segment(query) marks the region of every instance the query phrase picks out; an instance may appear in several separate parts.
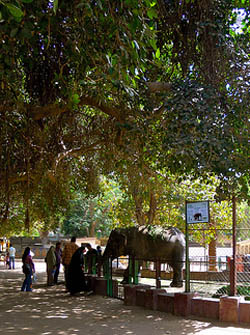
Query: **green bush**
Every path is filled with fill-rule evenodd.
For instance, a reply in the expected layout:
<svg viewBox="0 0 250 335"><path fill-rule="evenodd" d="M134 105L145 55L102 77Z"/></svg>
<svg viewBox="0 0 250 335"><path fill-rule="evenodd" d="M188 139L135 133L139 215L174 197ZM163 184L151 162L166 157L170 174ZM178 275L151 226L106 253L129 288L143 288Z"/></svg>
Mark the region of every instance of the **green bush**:
<svg viewBox="0 0 250 335"><path fill-rule="evenodd" d="M245 300L250 300L250 286L237 286L237 295L241 296L245 296ZM223 286L217 290L215 294L211 297L215 298L219 298L224 295L229 295L230 291L230 287L228 284L227 286Z"/></svg>

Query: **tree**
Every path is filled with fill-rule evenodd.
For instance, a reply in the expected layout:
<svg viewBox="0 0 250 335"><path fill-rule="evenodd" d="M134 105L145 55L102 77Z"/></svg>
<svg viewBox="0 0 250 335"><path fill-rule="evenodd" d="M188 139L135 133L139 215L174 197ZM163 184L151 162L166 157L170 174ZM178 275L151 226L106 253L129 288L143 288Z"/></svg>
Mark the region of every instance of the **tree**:
<svg viewBox="0 0 250 335"><path fill-rule="evenodd" d="M166 169L172 173L202 175L211 172L216 173L226 185L219 192L224 194L230 179L243 187L240 191L246 198L249 160L248 149L248 122L247 108L249 100L247 85L249 77L247 52L249 37L249 10L245 1L229 1L223 0L166 2L149 0L133 1L76 1L70 2L19 0L21 1L0 2L2 51L0 57L0 125L0 144L1 222L6 225L15 212L15 205L21 197L25 209L27 226L37 221L30 216L31 208L38 218L41 206L31 198L46 200L48 222L56 202L59 207L71 198L70 190L79 186L91 193L97 193L96 177L100 172L107 175L115 171L114 160L120 165L119 157L126 161L128 170L147 165L151 171ZM245 8L242 34L237 34L231 29L237 18L234 11L239 8ZM49 185L52 196L46 191ZM136 162L129 158L137 156Z"/></svg>
<svg viewBox="0 0 250 335"><path fill-rule="evenodd" d="M81 237L86 236L97 236L99 237L108 236L112 228L115 217L113 212L113 208L117 203L121 197L121 192L117 184L113 180L108 180L103 176L100 181L100 186L101 192L94 197L88 197L88 195L79 191L75 194L74 199L70 202L70 206L64 215L64 219L62 223L62 232L68 235L73 235Z"/></svg>

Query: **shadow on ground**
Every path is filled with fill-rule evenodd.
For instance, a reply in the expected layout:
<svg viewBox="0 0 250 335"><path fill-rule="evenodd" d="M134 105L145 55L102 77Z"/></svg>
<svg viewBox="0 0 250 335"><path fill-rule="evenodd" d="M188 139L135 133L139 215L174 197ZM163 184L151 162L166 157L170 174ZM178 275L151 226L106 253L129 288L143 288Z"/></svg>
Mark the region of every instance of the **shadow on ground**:
<svg viewBox="0 0 250 335"><path fill-rule="evenodd" d="M198 335L215 335L225 334L230 335L242 334L246 335L250 334L250 328L242 328L226 324L220 324L206 320L192 320L174 316L170 314L154 311L146 310L139 307L124 306L122 301L94 295L87 297L83 295L72 297L66 292L63 284L51 287L46 287L46 278L45 273L39 273L37 282L33 286L33 292L21 292L20 289L23 279L23 275L20 270L11 271L1 269L0 278L0 333L6 335L10 334L63 335L77 335L81 334L88 335L92 334L99 335L164 335L168 334L177 335L189 335L193 334Z"/></svg>

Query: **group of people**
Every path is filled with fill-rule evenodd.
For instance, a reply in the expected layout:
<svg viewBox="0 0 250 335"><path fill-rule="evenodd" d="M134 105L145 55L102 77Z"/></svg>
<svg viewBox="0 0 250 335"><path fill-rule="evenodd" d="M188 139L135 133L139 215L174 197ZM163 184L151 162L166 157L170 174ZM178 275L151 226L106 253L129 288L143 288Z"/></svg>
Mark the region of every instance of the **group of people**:
<svg viewBox="0 0 250 335"><path fill-rule="evenodd" d="M71 242L66 244L63 251L62 256L62 264L64 265L65 283L66 289L72 296L83 291L90 293L92 292L89 283L85 280L84 267L85 265L84 258L85 254L87 259L88 273L92 273L92 269L94 258L97 263L98 259L101 255L101 248L97 246L97 249L92 248L90 243L83 244L79 248L76 243L76 238L72 236Z"/></svg>
<svg viewBox="0 0 250 335"><path fill-rule="evenodd" d="M83 291L88 292L88 294L92 293L91 288L85 278L84 271L84 264L85 266L84 258L85 254L87 259L88 273L92 273L93 259L97 263L101 256L101 249L99 246L95 250L90 243L82 244L80 248L76 243L76 237L72 237L70 242L65 244L64 248L62 251L60 242L56 242L56 247L52 246L49 249L45 258L47 271L47 285L50 286L58 284L58 277L60 270L60 265L64 265L64 271L66 291L73 295L75 295ZM35 267L30 253L30 249L28 246L24 252L22 257L23 267L23 273L26 275L21 289L23 291L32 291L32 276L35 272Z"/></svg>

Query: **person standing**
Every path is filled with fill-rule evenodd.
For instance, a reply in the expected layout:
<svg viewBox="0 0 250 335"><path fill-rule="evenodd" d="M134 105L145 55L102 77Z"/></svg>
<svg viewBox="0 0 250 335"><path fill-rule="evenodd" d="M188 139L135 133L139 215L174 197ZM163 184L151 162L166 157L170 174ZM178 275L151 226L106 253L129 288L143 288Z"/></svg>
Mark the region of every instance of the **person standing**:
<svg viewBox="0 0 250 335"><path fill-rule="evenodd" d="M92 248L91 244L87 242L86 247L88 250L86 254L87 260L88 270L88 274L92 274L93 272L93 266L95 266L97 261L98 255L98 253L96 249Z"/></svg>
<svg viewBox="0 0 250 335"><path fill-rule="evenodd" d="M51 246L47 253L45 260L47 265L47 284L48 286L52 286L54 283L54 275L56 267L56 263L55 248L54 246Z"/></svg>
<svg viewBox="0 0 250 335"><path fill-rule="evenodd" d="M58 284L58 278L60 270L60 266L62 258L62 253L61 244L62 243L58 242L57 241L55 251L56 263L56 267L54 277L54 284Z"/></svg>
<svg viewBox="0 0 250 335"><path fill-rule="evenodd" d="M78 246L76 243L76 237L72 237L71 240L71 242L65 244L62 254L62 263L64 267L65 282L66 290L69 291L69 284L68 286L69 278L69 267L71 259L73 255L78 248Z"/></svg>
<svg viewBox="0 0 250 335"><path fill-rule="evenodd" d="M15 258L16 250L12 245L11 243L8 251L9 253L9 269L11 269L11 265L12 263L12 268L15 269Z"/></svg>
<svg viewBox="0 0 250 335"><path fill-rule="evenodd" d="M98 256L102 257L100 256L102 256L102 251L101 246L98 245L96 248Z"/></svg>
<svg viewBox="0 0 250 335"><path fill-rule="evenodd" d="M96 248L97 252L97 258L96 262L97 272L98 277L102 276L101 275L102 261L102 251L101 246L98 245Z"/></svg>
<svg viewBox="0 0 250 335"><path fill-rule="evenodd" d="M9 257L9 253L7 250L4 260L6 268L8 268L9 270L10 266Z"/></svg>
<svg viewBox="0 0 250 335"><path fill-rule="evenodd" d="M83 271L84 263L84 254L85 248L86 247L82 246L81 247L77 249L74 253L72 257L69 265L68 280L68 289L71 295L75 295L81 292L82 291L88 291L88 287L85 281L84 270Z"/></svg>
<svg viewBox="0 0 250 335"><path fill-rule="evenodd" d="M35 273L35 267L32 258L30 254L30 248L28 247L26 247L22 256L23 268L23 273L25 274L25 278L22 285L21 290L22 291L32 291L32 274Z"/></svg>

